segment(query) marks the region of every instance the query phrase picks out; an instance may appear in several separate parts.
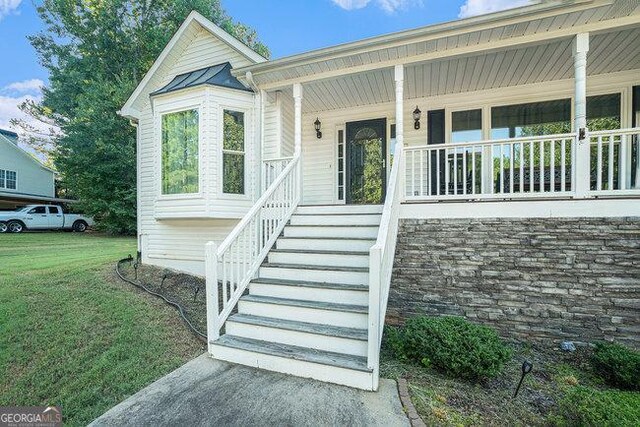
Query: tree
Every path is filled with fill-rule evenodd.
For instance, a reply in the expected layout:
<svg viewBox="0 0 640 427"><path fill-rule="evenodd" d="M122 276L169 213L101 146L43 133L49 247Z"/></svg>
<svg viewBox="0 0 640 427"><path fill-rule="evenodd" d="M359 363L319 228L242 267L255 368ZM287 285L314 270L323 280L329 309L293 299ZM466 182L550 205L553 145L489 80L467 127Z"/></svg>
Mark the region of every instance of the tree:
<svg viewBox="0 0 640 427"><path fill-rule="evenodd" d="M136 178L135 129L117 113L173 34L191 11L196 10L264 56L268 56L268 49L258 41L255 31L244 25L233 21L221 7L219 0L46 0L36 9L44 25L44 30L29 38L38 55L40 63L49 71L49 86L43 89L43 99L38 103L29 101L21 106L24 112L60 130L44 138L52 147L51 155L55 166L61 174L63 186L72 190L79 200L81 209L95 218L102 229L111 233L134 233L136 228ZM43 141L37 135L31 140L38 147Z"/></svg>

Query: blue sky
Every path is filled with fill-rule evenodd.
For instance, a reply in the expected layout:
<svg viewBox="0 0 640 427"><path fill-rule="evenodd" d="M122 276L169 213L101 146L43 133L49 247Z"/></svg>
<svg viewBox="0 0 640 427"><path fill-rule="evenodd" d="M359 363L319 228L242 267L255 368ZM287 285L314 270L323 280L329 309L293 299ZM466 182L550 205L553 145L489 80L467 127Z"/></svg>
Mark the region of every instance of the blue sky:
<svg viewBox="0 0 640 427"><path fill-rule="evenodd" d="M319 48L383 34L507 8L526 3L530 0L274 0L222 0L223 6L233 18L256 29L261 39L271 50L273 59ZM47 73L38 63L36 54L26 38L42 28L31 0L0 0L0 53L2 57L0 71L0 127L8 128L9 119L21 115L16 106L25 99L40 97L39 87L47 81Z"/></svg>

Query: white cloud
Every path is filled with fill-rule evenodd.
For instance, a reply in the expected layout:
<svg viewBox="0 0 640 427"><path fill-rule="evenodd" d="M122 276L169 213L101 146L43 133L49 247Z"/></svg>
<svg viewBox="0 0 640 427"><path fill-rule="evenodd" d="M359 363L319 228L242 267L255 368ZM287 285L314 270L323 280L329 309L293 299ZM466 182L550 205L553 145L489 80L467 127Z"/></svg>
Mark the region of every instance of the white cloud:
<svg viewBox="0 0 640 427"><path fill-rule="evenodd" d="M370 1L371 0L332 0L334 4L335 4L343 9L348 10L354 10L363 8L367 6Z"/></svg>
<svg viewBox="0 0 640 427"><path fill-rule="evenodd" d="M411 6L422 6L423 4L422 0L375 0L375 4L384 11L390 14L395 13L396 11L405 9ZM334 4L348 11L352 10L361 9L367 6L371 3L371 0L332 0Z"/></svg>
<svg viewBox="0 0 640 427"><path fill-rule="evenodd" d="M16 12L22 1L23 0L0 0L0 20L6 16L12 13Z"/></svg>
<svg viewBox="0 0 640 427"><path fill-rule="evenodd" d="M26 80L12 83L4 87L4 91L11 91L16 92L20 94L27 93L40 93L42 85L44 87L44 82L39 79L30 79Z"/></svg>
<svg viewBox="0 0 640 427"><path fill-rule="evenodd" d="M35 96L33 95L24 95L15 97L2 95L0 93L0 128L7 129L11 129L10 123L11 119L23 119L38 128L42 128L43 124L27 115L19 109L19 105L28 100L40 101L41 97L40 95Z"/></svg>
<svg viewBox="0 0 640 427"><path fill-rule="evenodd" d="M535 3L538 1L530 0L467 0L460 8L458 17L463 18L485 14Z"/></svg>

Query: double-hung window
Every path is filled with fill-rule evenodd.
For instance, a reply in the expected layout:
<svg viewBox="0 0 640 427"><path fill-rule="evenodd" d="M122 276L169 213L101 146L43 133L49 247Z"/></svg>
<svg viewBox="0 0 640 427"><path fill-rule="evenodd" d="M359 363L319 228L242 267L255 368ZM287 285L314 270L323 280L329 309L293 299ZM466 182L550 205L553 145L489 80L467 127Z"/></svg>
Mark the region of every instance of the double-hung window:
<svg viewBox="0 0 640 427"><path fill-rule="evenodd" d="M245 194L245 120L244 113L228 110L223 110L223 148L222 146L223 177L222 181L224 194L236 194L241 195Z"/></svg>
<svg viewBox="0 0 640 427"><path fill-rule="evenodd" d="M0 169L0 188L13 189L14 191L17 187L17 172L15 171L6 170Z"/></svg>
<svg viewBox="0 0 640 427"><path fill-rule="evenodd" d="M195 193L199 192L199 161L198 156L199 134L199 114L197 109L191 109L162 115L161 146L162 159L161 164L162 180L161 184L162 194L166 195Z"/></svg>

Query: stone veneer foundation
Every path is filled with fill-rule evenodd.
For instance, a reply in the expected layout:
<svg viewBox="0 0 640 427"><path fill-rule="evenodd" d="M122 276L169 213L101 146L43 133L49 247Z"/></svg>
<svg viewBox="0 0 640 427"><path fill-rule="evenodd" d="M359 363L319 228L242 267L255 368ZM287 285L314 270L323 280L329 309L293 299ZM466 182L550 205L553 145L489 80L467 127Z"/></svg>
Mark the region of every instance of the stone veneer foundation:
<svg viewBox="0 0 640 427"><path fill-rule="evenodd" d="M415 314L440 315L458 315L496 328L502 336L522 341L531 340L549 344L567 340L583 343L599 340L613 340L640 348L640 218L538 218L508 219L493 218L485 219L401 219L386 322L398 323Z"/></svg>

